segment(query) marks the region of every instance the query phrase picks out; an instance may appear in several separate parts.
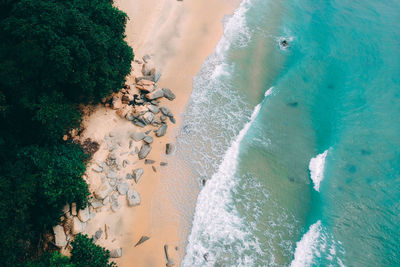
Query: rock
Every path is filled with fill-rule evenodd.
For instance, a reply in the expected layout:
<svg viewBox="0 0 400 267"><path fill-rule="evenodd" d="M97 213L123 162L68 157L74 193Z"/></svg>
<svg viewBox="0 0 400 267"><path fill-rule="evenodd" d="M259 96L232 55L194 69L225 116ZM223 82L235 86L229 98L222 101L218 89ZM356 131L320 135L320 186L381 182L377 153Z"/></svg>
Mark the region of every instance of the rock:
<svg viewBox="0 0 400 267"><path fill-rule="evenodd" d="M175 152L175 145L171 143L167 143L166 146L166 154L169 155Z"/></svg>
<svg viewBox="0 0 400 267"><path fill-rule="evenodd" d="M56 246L62 248L60 247L65 247L67 245L67 241L63 226L58 225L53 227L53 230L55 238L55 242Z"/></svg>
<svg viewBox="0 0 400 267"><path fill-rule="evenodd" d="M145 63L148 63L151 58L148 54L147 54L142 57L142 58Z"/></svg>
<svg viewBox="0 0 400 267"><path fill-rule="evenodd" d="M106 205L110 202L110 198L108 196L103 200L102 204L104 205Z"/></svg>
<svg viewBox="0 0 400 267"><path fill-rule="evenodd" d="M137 85L139 84L135 85L135 87L139 90L149 93L153 91L154 89L154 85Z"/></svg>
<svg viewBox="0 0 400 267"><path fill-rule="evenodd" d="M94 241L95 241L101 238L103 231L100 227L99 230L96 231L93 237Z"/></svg>
<svg viewBox="0 0 400 267"><path fill-rule="evenodd" d="M145 136L147 137L143 138L143 141L147 143L147 144L151 144L153 142L153 138L150 136Z"/></svg>
<svg viewBox="0 0 400 267"><path fill-rule="evenodd" d="M160 126L162 123L160 119L158 118L154 118L151 124L152 125L156 127Z"/></svg>
<svg viewBox="0 0 400 267"><path fill-rule="evenodd" d="M94 194L97 199L102 200L112 192L112 188L109 184L108 182L104 182L95 190Z"/></svg>
<svg viewBox="0 0 400 267"><path fill-rule="evenodd" d="M151 150L151 146L149 144L145 143L146 144L142 144L141 148L138 154L138 158L140 159L144 159L149 154Z"/></svg>
<svg viewBox="0 0 400 267"><path fill-rule="evenodd" d="M160 119L162 122L166 121L168 117L164 115L162 115L161 114Z"/></svg>
<svg viewBox="0 0 400 267"><path fill-rule="evenodd" d="M153 81L154 79L154 77L149 75L148 76L144 76L138 77L135 78L136 83L143 79L149 80Z"/></svg>
<svg viewBox="0 0 400 267"><path fill-rule="evenodd" d="M74 234L75 235L84 231L86 227L86 222L82 222L77 218L79 217L73 217L73 219L72 234Z"/></svg>
<svg viewBox="0 0 400 267"><path fill-rule="evenodd" d="M76 203L72 203L71 206L71 214L74 216L78 215L77 214L77 207Z"/></svg>
<svg viewBox="0 0 400 267"><path fill-rule="evenodd" d="M113 179L117 178L117 173L112 170L109 170L107 176L109 179Z"/></svg>
<svg viewBox="0 0 400 267"><path fill-rule="evenodd" d="M95 209L100 208L104 206L103 201L100 201L96 199L97 200L95 200L91 202L91 206Z"/></svg>
<svg viewBox="0 0 400 267"><path fill-rule="evenodd" d="M123 160L122 165L125 169L126 165L130 162L127 160Z"/></svg>
<svg viewBox="0 0 400 267"><path fill-rule="evenodd" d="M128 103L134 100L134 99L133 95L128 94L124 94L122 97L122 101L124 102L128 102Z"/></svg>
<svg viewBox="0 0 400 267"><path fill-rule="evenodd" d="M140 179L144 173L144 170L142 168L138 168L138 169L133 170L132 178L134 179L135 183L138 183Z"/></svg>
<svg viewBox="0 0 400 267"><path fill-rule="evenodd" d="M166 261L167 262L166 265L167 267L171 267L175 264L174 263L169 257L168 252L168 245L164 245L164 250Z"/></svg>
<svg viewBox="0 0 400 267"><path fill-rule="evenodd" d="M70 205L68 204L67 204L63 207L62 212L63 210L63 214L65 214L69 213L70 209Z"/></svg>
<svg viewBox="0 0 400 267"><path fill-rule="evenodd" d="M160 162L160 166L167 166L169 164L166 162Z"/></svg>
<svg viewBox="0 0 400 267"><path fill-rule="evenodd" d="M128 112L125 117L126 117L127 120L132 121L136 118L135 113L133 112Z"/></svg>
<svg viewBox="0 0 400 267"><path fill-rule="evenodd" d="M146 94L146 98L150 100L156 99L159 98L164 97L164 93L165 94L162 88L158 88L160 89L157 89L150 93Z"/></svg>
<svg viewBox="0 0 400 267"><path fill-rule="evenodd" d="M173 116L170 116L169 118L172 123L175 124L176 122Z"/></svg>
<svg viewBox="0 0 400 267"><path fill-rule="evenodd" d="M140 204L140 196L137 191L136 191L132 188L130 189L129 189L127 193L127 197L128 205L132 207Z"/></svg>
<svg viewBox="0 0 400 267"><path fill-rule="evenodd" d="M94 165L92 168L92 170L98 173L99 173L103 172L103 168L97 165Z"/></svg>
<svg viewBox="0 0 400 267"><path fill-rule="evenodd" d="M162 88L162 90L164 93L164 97L171 101L175 99L176 97L175 95L170 89L166 88Z"/></svg>
<svg viewBox="0 0 400 267"><path fill-rule="evenodd" d="M122 248L116 248L118 249L114 249L110 251L110 258L118 258L122 257Z"/></svg>
<svg viewBox="0 0 400 267"><path fill-rule="evenodd" d="M148 236L142 236L138 242L136 243L135 247L141 244L150 239Z"/></svg>
<svg viewBox="0 0 400 267"><path fill-rule="evenodd" d="M156 167L154 166L152 166L152 170L155 172L157 172Z"/></svg>
<svg viewBox="0 0 400 267"><path fill-rule="evenodd" d="M149 76L153 77L154 73L155 75L156 70L154 64L153 64L150 62L147 63L142 65L142 69L141 71L144 76Z"/></svg>
<svg viewBox="0 0 400 267"><path fill-rule="evenodd" d="M136 141L138 142L139 141L146 137L145 133L141 132L135 132L131 134L130 133L130 137Z"/></svg>
<svg viewBox="0 0 400 267"><path fill-rule="evenodd" d="M167 130L167 126L168 125L164 124L162 125L161 125L155 133L157 137L160 137L165 135Z"/></svg>
<svg viewBox="0 0 400 267"><path fill-rule="evenodd" d="M89 209L87 206L85 209L79 210L78 214L78 218L83 222L87 222L88 221L90 217Z"/></svg>
<svg viewBox="0 0 400 267"><path fill-rule="evenodd" d="M154 118L154 114L151 112L147 112L143 115L143 119L146 124L150 124L153 120Z"/></svg>
<svg viewBox="0 0 400 267"><path fill-rule="evenodd" d="M143 64L142 60L138 59L134 60L134 62L138 63L139 64Z"/></svg>
<svg viewBox="0 0 400 267"><path fill-rule="evenodd" d="M154 82L158 82L159 78L160 80L161 75L162 75L160 71L156 69L154 74L153 75L153 80Z"/></svg>
<svg viewBox="0 0 400 267"><path fill-rule="evenodd" d="M146 159L145 162L145 164L154 164L155 162L155 161L150 159Z"/></svg>
<svg viewBox="0 0 400 267"><path fill-rule="evenodd" d="M159 107L158 107L154 105L149 105L148 108L148 110L155 114L159 113L160 111Z"/></svg>
<svg viewBox="0 0 400 267"><path fill-rule="evenodd" d="M157 100L152 100L150 103L153 105L158 106L159 105L159 101Z"/></svg>
<svg viewBox="0 0 400 267"><path fill-rule="evenodd" d="M115 96L112 98L112 102L111 106L114 110L122 108L122 102L120 98Z"/></svg>
<svg viewBox="0 0 400 267"><path fill-rule="evenodd" d="M132 179L133 179L133 178L132 174L128 173L127 175L126 173L126 179L129 179L127 180Z"/></svg>
<svg viewBox="0 0 400 267"><path fill-rule="evenodd" d="M117 189L119 193L119 194L124 195L126 195L128 190L129 190L129 184L125 182L121 182L123 183L118 184Z"/></svg>
<svg viewBox="0 0 400 267"><path fill-rule="evenodd" d="M113 200L111 203L111 210L114 212L118 211L120 209L120 205L118 201L119 200Z"/></svg>
<svg viewBox="0 0 400 267"><path fill-rule="evenodd" d="M135 125L142 128L146 126L147 125L140 120L136 118L137 119L135 119L132 121L134 125Z"/></svg>
<svg viewBox="0 0 400 267"><path fill-rule="evenodd" d="M160 107L160 112L161 110L162 114L168 117L173 117L173 114L172 113L168 108L164 107Z"/></svg>

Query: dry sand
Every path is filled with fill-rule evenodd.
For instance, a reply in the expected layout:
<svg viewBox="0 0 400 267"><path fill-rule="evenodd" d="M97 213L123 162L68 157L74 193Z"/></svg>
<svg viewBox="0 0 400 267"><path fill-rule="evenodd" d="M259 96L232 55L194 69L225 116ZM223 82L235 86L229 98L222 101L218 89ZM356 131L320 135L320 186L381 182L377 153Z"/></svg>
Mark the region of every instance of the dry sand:
<svg viewBox="0 0 400 267"><path fill-rule="evenodd" d="M121 160L128 159L131 163L119 173L122 177L133 169L143 167L146 171L137 185L131 180L126 180L140 193L141 205L133 207L127 207L125 197L120 197L121 208L116 212L112 212L108 205L100 209L96 216L88 222L85 233L91 236L101 227L104 233L97 243L111 249L122 247L122 257L114 260L120 266L166 266L164 245L168 244L170 257L178 267L184 253L185 240L182 241L181 224L179 212L169 199L168 192L163 187L162 179L168 179L163 168L158 163L165 158L165 143L175 142L172 127L178 127L180 116L192 90L192 79L200 69L201 65L212 52L223 33L222 20L224 15L231 14L240 1L216 0L179 1L173 0L116 0L115 5L128 14L129 20L126 28L127 42L133 49L138 60L145 54L150 55L157 68L163 73L157 87L168 87L178 96L173 102L163 99L160 105L169 107L177 119L177 125L169 124L167 135L160 138L154 137L154 142L148 158L156 161L157 173L151 169L151 165L146 165L135 156L127 154L120 156ZM94 156L92 162L104 160L108 153L104 137L111 133L113 140L120 143L116 155L129 151L129 134L137 128L132 123L117 116L113 110L99 105L93 112L84 118L83 126L85 130L80 138L90 138L99 142L101 146ZM100 176L89 167L87 175L90 189L94 190L101 182ZM133 70L132 75L128 77L128 84L133 84L135 75L140 76L140 64L132 63ZM143 235L151 238L138 247L134 246ZM170 214L160 218L159 214ZM140 147L140 142L133 145ZM107 227L107 240L105 233Z"/></svg>

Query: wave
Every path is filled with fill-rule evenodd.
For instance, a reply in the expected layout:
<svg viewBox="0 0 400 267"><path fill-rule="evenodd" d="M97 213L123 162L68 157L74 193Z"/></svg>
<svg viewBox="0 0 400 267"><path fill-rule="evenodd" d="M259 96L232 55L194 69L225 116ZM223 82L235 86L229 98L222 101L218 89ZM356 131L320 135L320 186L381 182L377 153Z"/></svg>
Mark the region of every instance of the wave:
<svg viewBox="0 0 400 267"><path fill-rule="evenodd" d="M196 266L213 265L228 256L235 252L239 255L243 255L240 251L247 250L260 250L256 241L248 240L248 234L242 226L243 224L236 210L229 206L232 197L231 191L235 186L236 182L234 178L237 166L240 144L259 113L263 102L274 88L270 88L265 94L264 100L254 108L250 119L239 133L225 154L223 160L218 169L199 194L195 211L192 230L188 240L188 245L182 266ZM235 265L251 265L252 258L248 257L241 257ZM232 251L227 255L223 255L226 251L226 247L230 247Z"/></svg>
<svg viewBox="0 0 400 267"><path fill-rule="evenodd" d="M344 265L339 257L339 256L343 256L344 253L341 247L341 243L339 240L338 242L333 239L331 235L327 234L327 230L322 225L321 221L319 219L317 222L310 226L309 230L305 233L299 242L297 242L293 261L291 263L290 267L306 267L314 265L320 266L327 265L332 266L332 264L343 267Z"/></svg>
<svg viewBox="0 0 400 267"><path fill-rule="evenodd" d="M314 184L314 189L319 192L320 184L324 177L324 173L326 157L328 152L328 150L327 150L322 153L311 159L309 165L310 175L312 180Z"/></svg>

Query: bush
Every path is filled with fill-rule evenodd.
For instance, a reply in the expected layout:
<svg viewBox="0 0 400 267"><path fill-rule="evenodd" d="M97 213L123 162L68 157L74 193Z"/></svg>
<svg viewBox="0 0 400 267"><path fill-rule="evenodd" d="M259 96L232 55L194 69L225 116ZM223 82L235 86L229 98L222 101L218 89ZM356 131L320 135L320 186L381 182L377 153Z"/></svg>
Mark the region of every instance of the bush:
<svg viewBox="0 0 400 267"><path fill-rule="evenodd" d="M44 253L40 258L40 260L35 260L27 263L25 267L75 267L76 265L72 263L70 263L70 259L67 257L62 255L57 251L56 251L52 253Z"/></svg>
<svg viewBox="0 0 400 267"><path fill-rule="evenodd" d="M108 263L110 254L109 251L93 243L93 239L87 237L87 235L78 234L75 238L74 242L71 244L73 248L71 254L72 254L71 258L71 262L73 262L76 267L84 267L88 266L97 267L109 267L116 266L114 262Z"/></svg>

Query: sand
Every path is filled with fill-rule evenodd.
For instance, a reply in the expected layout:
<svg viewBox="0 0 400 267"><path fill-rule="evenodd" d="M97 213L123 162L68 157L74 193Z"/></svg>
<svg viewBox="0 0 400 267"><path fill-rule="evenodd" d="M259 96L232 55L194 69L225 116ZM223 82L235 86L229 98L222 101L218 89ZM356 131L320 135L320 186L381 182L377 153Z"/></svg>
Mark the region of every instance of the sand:
<svg viewBox="0 0 400 267"><path fill-rule="evenodd" d="M144 175L137 184L132 180L127 180L133 188L139 192L141 199L141 205L128 208L125 196L118 197L122 207L116 212L111 211L109 205L99 209L94 218L89 221L84 232L91 237L100 227L103 231L102 237L96 243L109 249L122 248L122 257L113 260L120 266L166 266L164 250L165 243L169 246L168 252L175 265L179 265L184 254L185 236L182 232L181 214L169 197L168 192L163 186L162 179L167 179L166 175L168 166L161 167L158 162L169 160L165 155L165 143L170 142L175 143L174 128L179 127L181 114L192 90L192 79L200 69L201 65L212 52L223 33L222 20L224 15L231 14L240 1L214 0L183 1L169 0L116 0L115 5L128 14L129 20L126 29L127 42L133 49L138 60L145 54L150 55L157 68L163 73L157 87L168 87L178 96L173 102L163 99L160 105L170 108L178 121L174 126L169 122L166 136L157 139L152 132L153 139L152 150L147 158L155 161L156 172L148 165L126 152L133 151L129 147L129 133L138 130L144 131L153 128L138 129L130 122L117 116L114 110L98 105L91 113L84 117L83 125L85 129L79 138L83 139L90 138L100 143L100 150L95 153L91 162L102 161L107 157L108 153L105 137L111 135L110 139L119 144L116 153L121 160L128 159L130 164L118 174L123 177L134 169L141 167L145 169ZM87 172L87 179L91 192L101 183L101 175L93 171L90 165ZM140 65L134 61L132 74L127 78L127 83L132 85L135 76L140 76ZM136 247L134 246L142 236L150 236L149 240ZM140 147L141 141L132 145Z"/></svg>

